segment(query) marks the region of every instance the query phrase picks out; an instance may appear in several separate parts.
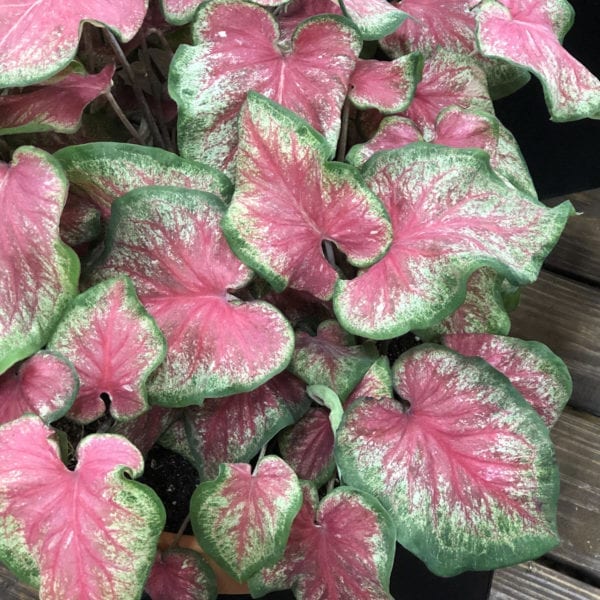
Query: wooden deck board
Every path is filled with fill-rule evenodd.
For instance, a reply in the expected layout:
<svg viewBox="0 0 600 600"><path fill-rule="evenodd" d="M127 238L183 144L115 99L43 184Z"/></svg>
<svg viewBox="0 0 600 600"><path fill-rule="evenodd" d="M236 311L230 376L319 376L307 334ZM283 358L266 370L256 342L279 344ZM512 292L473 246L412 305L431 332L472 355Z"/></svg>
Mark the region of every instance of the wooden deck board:
<svg viewBox="0 0 600 600"><path fill-rule="evenodd" d="M511 314L512 327L511 336L543 342L562 358L568 366L574 381L574 388L571 405L600 416L600 288L576 282L556 274L543 271L536 283L522 289L520 306Z"/></svg>

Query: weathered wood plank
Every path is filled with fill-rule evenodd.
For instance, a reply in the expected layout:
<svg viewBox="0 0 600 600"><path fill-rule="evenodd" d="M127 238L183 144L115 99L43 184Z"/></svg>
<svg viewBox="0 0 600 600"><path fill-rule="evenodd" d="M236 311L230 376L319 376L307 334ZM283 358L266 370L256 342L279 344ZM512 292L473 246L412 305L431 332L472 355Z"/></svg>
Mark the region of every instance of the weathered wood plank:
<svg viewBox="0 0 600 600"><path fill-rule="evenodd" d="M565 361L573 377L574 389L571 404L600 416L600 288L586 285L552 273L542 272L537 282L530 286L523 288L519 307L511 315L512 326L511 335L525 339L537 340L546 344Z"/></svg>
<svg viewBox="0 0 600 600"><path fill-rule="evenodd" d="M3 600L38 600L38 592L21 582L0 562L0 598Z"/></svg>
<svg viewBox="0 0 600 600"><path fill-rule="evenodd" d="M569 274L596 285L600 285L600 188L548 200L544 202L552 207L567 199L571 200L576 210L583 214L570 219L561 238L545 263L547 267L558 271L565 275Z"/></svg>
<svg viewBox="0 0 600 600"><path fill-rule="evenodd" d="M600 589L596 588L534 562L529 562L509 568L497 570L494 575L490 596L490 600L600 600Z"/></svg>
<svg viewBox="0 0 600 600"><path fill-rule="evenodd" d="M561 475L561 490L559 500L557 518L561 544L548 554L552 559L569 565L588 574L600 583L600 418L567 408L551 432L555 444L557 459Z"/></svg>

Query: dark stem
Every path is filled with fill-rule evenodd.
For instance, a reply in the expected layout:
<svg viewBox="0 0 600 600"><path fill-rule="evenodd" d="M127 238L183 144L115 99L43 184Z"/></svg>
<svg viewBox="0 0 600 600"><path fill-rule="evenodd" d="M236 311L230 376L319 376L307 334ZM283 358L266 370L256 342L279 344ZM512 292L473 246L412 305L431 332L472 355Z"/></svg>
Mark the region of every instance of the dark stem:
<svg viewBox="0 0 600 600"><path fill-rule="evenodd" d="M169 550L173 548L177 547L178 544L190 521L190 514L188 514L182 523L173 540L168 548Z"/></svg>
<svg viewBox="0 0 600 600"><path fill-rule="evenodd" d="M348 137L349 116L350 110L350 102L347 96L342 109L341 122L341 128L337 151L336 158L337 161L343 162L345 159Z"/></svg>
<svg viewBox="0 0 600 600"><path fill-rule="evenodd" d="M156 28L152 28L147 31L149 35L153 34L157 36L163 49L169 53L172 58L173 55L173 51L170 46L167 40L162 31Z"/></svg>
<svg viewBox="0 0 600 600"><path fill-rule="evenodd" d="M140 54L141 59L144 65L145 70L151 86L153 97L155 98L157 105L157 114L158 124L163 141L166 145L168 150L172 152L174 151L167 126L165 121L163 108L161 103L162 91L160 84L153 74L147 43L145 37L142 37L141 46L142 50Z"/></svg>
<svg viewBox="0 0 600 600"><path fill-rule="evenodd" d="M105 92L105 96L114 111L122 123L130 134L136 141L139 145L144 145L144 142L135 128L124 113L114 97L110 91Z"/></svg>
<svg viewBox="0 0 600 600"><path fill-rule="evenodd" d="M165 149L165 144L160 133L153 115L142 90L137 84L133 71L119 43L110 30L104 27L103 33L125 71L129 79L135 96L149 125L152 136L156 144Z"/></svg>

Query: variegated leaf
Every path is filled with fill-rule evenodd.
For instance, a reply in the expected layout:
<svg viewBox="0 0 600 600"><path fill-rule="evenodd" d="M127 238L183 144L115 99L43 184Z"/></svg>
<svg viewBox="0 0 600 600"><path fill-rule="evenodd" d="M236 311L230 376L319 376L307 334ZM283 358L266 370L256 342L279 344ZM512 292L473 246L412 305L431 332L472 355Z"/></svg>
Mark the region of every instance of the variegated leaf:
<svg viewBox="0 0 600 600"><path fill-rule="evenodd" d="M149 187L131 192L115 202L105 252L93 274L96 281L122 273L131 277L143 305L154 318L166 337L168 349L166 359L151 379L149 390L153 402L166 406L182 406L201 403L205 397L219 397L254 389L285 368L293 351L293 331L281 314L269 304L259 301L245 302L232 295L250 281L253 273L233 255L219 227L225 208L216 197L199 191L176 188Z"/></svg>
<svg viewBox="0 0 600 600"><path fill-rule="evenodd" d="M57 162L43 151L23 146L14 152L12 165L0 162L0 212L3 216L0 226L0 289L2 293L0 301L0 374L16 362L29 356L43 346L69 300L76 294L79 274L79 262L75 253L61 241L59 235L59 220L66 196L67 182Z"/></svg>
<svg viewBox="0 0 600 600"><path fill-rule="evenodd" d="M291 588L297 600L319 600L325 598L337 598L341 600L392 600L389 591L389 582L395 548L393 523L387 513L374 497L346 486L335 489L320 502L316 488L304 482L302 507L294 521L283 558L273 565L263 569L248 581L253 597L259 597L271 591Z"/></svg>
<svg viewBox="0 0 600 600"><path fill-rule="evenodd" d="M130 0L126 3L101 0L88 0L81 2L74 0L18 0L0 0L0 87L23 86L40 81L64 68L76 53L81 28L84 21L107 25L123 41L131 40L142 24L148 5L148 0Z"/></svg>
<svg viewBox="0 0 600 600"><path fill-rule="evenodd" d="M482 333L446 334L441 340L445 345L466 356L477 356L482 358L505 376L542 418L548 427L553 426L572 394L572 380L565 363L545 345L534 341L529 342L515 338Z"/></svg>
<svg viewBox="0 0 600 600"><path fill-rule="evenodd" d="M143 461L139 451L122 437L111 435L92 435L85 438L77 449L78 464L73 472L60 461L57 442L53 438L55 433L36 416L26 416L0 427L0 453L3 459L0 469L0 557L18 576L29 584L40 588L40 597L50 600L61 600L66 597L99 600L110 598L136 598L140 596L154 557L156 545L165 520L164 509L156 494L149 488L130 479L142 473Z"/></svg>
<svg viewBox="0 0 600 600"><path fill-rule="evenodd" d="M561 46L561 40L572 24L573 10L567 0L484 0L477 10L477 39L480 50L483 54L504 59L525 67L539 78L544 88L544 95L553 121L569 121L584 118L600 118L600 81Z"/></svg>
<svg viewBox="0 0 600 600"><path fill-rule="evenodd" d="M288 285L296 289L308 291L320 299L330 299L338 274L322 253L322 241L332 240L354 266L366 266L378 260L387 249L390 239L390 227L386 213L380 202L351 167L342 163L327 162L329 151L324 139L296 115L258 94L250 93L240 118L240 140L235 193L223 222L223 229L235 253L270 283L276 291L281 291Z"/></svg>
<svg viewBox="0 0 600 600"><path fill-rule="evenodd" d="M217 583L215 575L210 567L199 553L189 549L177 548L172 548L165 551L158 551L144 589L152 600L217 600Z"/></svg>
<svg viewBox="0 0 600 600"><path fill-rule="evenodd" d="M464 300L467 279L475 269L489 265L518 284L534 282L544 259L555 243L573 209L567 202L554 209L549 209L504 184L491 170L487 156L480 151L448 148L416 143L399 150L378 153L365 165L364 172L367 182L383 201L390 215L394 229L394 242L384 258L354 279L337 282L333 308L340 323L347 331L377 339L390 339L411 330L429 327L455 310Z"/></svg>
<svg viewBox="0 0 600 600"><path fill-rule="evenodd" d="M109 219L112 204L115 200L130 191L144 186L173 186L193 189L213 194L226 201L230 198L232 191L232 184L225 175L213 168L196 162L183 159L172 153L158 148L111 142L98 142L76 146L71 146L59 151L55 155L62 165L71 184L99 209L104 219Z"/></svg>
<svg viewBox="0 0 600 600"><path fill-rule="evenodd" d="M411 407L407 409L395 399L367 399L353 403L348 409L337 436L336 459L344 481L374 494L392 514L400 543L423 560L434 573L447 577L465 570L484 570L536 558L558 543L556 528L556 508L559 478L552 445L546 427L538 416L504 377L480 359L466 358L442 346L422 345L402 355L393 367L395 390Z"/></svg>
<svg viewBox="0 0 600 600"><path fill-rule="evenodd" d="M396 7L392 5L385 0L339 0L340 5L345 14L349 16L359 29L364 40L376 40L395 31L399 25L403 22L407 15Z"/></svg>
<svg viewBox="0 0 600 600"><path fill-rule="evenodd" d="M310 402L305 393L305 387L302 382L285 371L253 391L222 398L208 399L199 407L189 407L185 412L185 425L188 441L193 458L192 463L197 467L202 480L216 478L221 463L248 462L258 453L262 446L272 439L277 432L298 420L307 409Z"/></svg>
<svg viewBox="0 0 600 600"><path fill-rule="evenodd" d="M84 74L72 72L31 90L26 88L19 93L0 96L0 135L48 131L56 131L62 133L72 133L79 128L84 108L93 100L110 89L115 69L114 65L108 65L97 74Z"/></svg>
<svg viewBox="0 0 600 600"><path fill-rule="evenodd" d="M148 409L146 386L146 380L164 359L166 351L164 338L153 320L146 312L136 296L134 288L129 279L123 277L102 282L78 296L72 303L55 330L47 346L61 353L68 358L75 367L81 383L78 395L69 413L70 418L81 423L88 423L102 416L107 408L105 402L110 402L109 411L117 419L126 419L138 416Z"/></svg>
<svg viewBox="0 0 600 600"><path fill-rule="evenodd" d="M258 463L253 472L248 464L223 464L217 478L200 484L193 495L191 503L191 516L194 533L202 546L219 565L239 581L245 580L259 569L279 559L284 552L292 523L302 504L302 492L297 477L289 466L277 456L266 456Z"/></svg>
<svg viewBox="0 0 600 600"><path fill-rule="evenodd" d="M333 14L342 15L342 12L336 0L290 0L277 15L277 21L279 25L281 40L290 40L294 31L300 23L311 17L323 14Z"/></svg>
<svg viewBox="0 0 600 600"><path fill-rule="evenodd" d="M324 135L328 145L328 154L333 155L340 128L340 113L361 46L359 35L344 18L333 15L320 15L300 24L288 45L279 46L279 30L274 18L265 8L240 0L214 0L201 6L194 27L195 46L179 46L170 69L169 90L179 107L178 138L182 155L231 171L238 137L238 114L249 90L254 90L293 110Z"/></svg>
<svg viewBox="0 0 600 600"><path fill-rule="evenodd" d="M27 413L33 413L39 416L47 423L57 420L69 410L77 394L79 384L76 372L71 364L58 354L45 351L36 354L22 363L14 366L6 372L0 376L0 424L7 423Z"/></svg>

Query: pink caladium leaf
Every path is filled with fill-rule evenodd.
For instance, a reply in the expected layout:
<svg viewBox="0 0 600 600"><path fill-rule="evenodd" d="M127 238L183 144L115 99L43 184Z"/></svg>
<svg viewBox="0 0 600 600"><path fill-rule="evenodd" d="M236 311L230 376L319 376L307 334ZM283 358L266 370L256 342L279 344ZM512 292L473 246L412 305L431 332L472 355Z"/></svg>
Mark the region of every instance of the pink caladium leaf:
<svg viewBox="0 0 600 600"><path fill-rule="evenodd" d="M77 447L77 467L72 472L61 462L53 431L36 416L26 416L0 427L0 452L3 458L0 474L3 483L0 492L0 557L18 576L29 584L40 588L40 597L50 600L68 597L101 600L107 598L136 598L140 596L154 557L156 545L165 520L164 508L153 490L130 479L140 475L143 469L143 460L138 450L122 437L107 434L87 436Z"/></svg>
<svg viewBox="0 0 600 600"><path fill-rule="evenodd" d="M485 0L477 7L477 39L480 51L485 55L501 58L525 67L541 80L544 90L544 95L552 120L560 122L586 118L600 118L600 81L561 46L561 40L572 24L574 10L566 0Z"/></svg>
<svg viewBox="0 0 600 600"><path fill-rule="evenodd" d="M428 132L434 130L436 119L443 108L453 105L465 108L475 108L493 114L493 106L489 95L485 73L477 64L473 58L442 49L438 50L425 60L422 77L416 89L412 102L404 114L416 123L423 132Z"/></svg>
<svg viewBox="0 0 600 600"><path fill-rule="evenodd" d="M311 17L323 14L332 14L343 15L338 3L334 0L291 0L282 9L277 16L277 21L279 25L281 38L286 40L291 38L294 31L301 22Z"/></svg>
<svg viewBox="0 0 600 600"><path fill-rule="evenodd" d="M102 282L78 296L71 304L49 340L48 347L61 353L68 358L75 367L81 383L78 395L67 416L80 423L90 423L105 414L107 401L111 415L118 420L136 417L148 409L146 380L164 359L166 351L165 341L155 322L146 312L140 303L130 280L123 277Z"/></svg>
<svg viewBox="0 0 600 600"><path fill-rule="evenodd" d="M344 401L368 370L378 356L376 348L368 344L357 344L353 336L349 336L335 320L329 320L320 324L315 337L299 330L296 334L296 343L289 370L309 385L319 384L330 387Z"/></svg>
<svg viewBox="0 0 600 600"><path fill-rule="evenodd" d="M0 376L0 424L7 423L27 413L33 413L39 416L47 423L57 420L69 410L76 396L79 385L77 375L72 365L61 355L51 352L44 351L36 354L22 363L13 367Z"/></svg>
<svg viewBox="0 0 600 600"><path fill-rule="evenodd" d="M71 184L83 195L99 209L104 219L109 219L112 203L119 197L134 189L147 186L173 186L194 189L213 194L226 201L230 198L232 190L231 182L224 174L207 165L183 159L174 154L159 148L112 142L98 142L76 146L71 146L59 151L55 155L62 165Z"/></svg>
<svg viewBox="0 0 600 600"><path fill-rule="evenodd" d="M205 0L160 0L162 11L167 22L176 25L183 25L193 20L197 7Z"/></svg>
<svg viewBox="0 0 600 600"><path fill-rule="evenodd" d="M395 31L408 15L385 0L338 0L343 11L356 25L359 29L364 40L377 40Z"/></svg>
<svg viewBox="0 0 600 600"><path fill-rule="evenodd" d="M174 548L164 551L158 551L153 566L145 586L145 590L152 600L215 600L217 596L217 583L215 574L200 554L190 549Z"/></svg>
<svg viewBox="0 0 600 600"><path fill-rule="evenodd" d="M63 133L72 133L79 128L84 108L93 100L110 89L115 69L114 65L107 65L100 73L94 74L69 73L65 77L30 90L26 88L22 92L0 96L0 134L28 133L52 130Z"/></svg>
<svg viewBox="0 0 600 600"><path fill-rule="evenodd" d="M167 187L148 187L130 192L115 202L105 252L92 276L95 281L122 273L132 278L141 302L166 336L168 350L166 359L150 380L149 391L154 403L174 407L201 403L205 397L219 397L254 389L285 368L293 351L293 331L280 312L266 302L240 300L233 294L251 281L252 272L234 256L222 234L220 224L225 208L218 198L199 191Z"/></svg>
<svg viewBox="0 0 600 600"><path fill-rule="evenodd" d="M194 27L195 46L180 45L170 68L169 91L179 106L178 125L178 141L183 156L205 162L219 168L232 168L238 133L237 116L249 90L257 91L296 112L324 135L331 155L336 147L340 126L340 113L361 46L359 34L344 18L333 15L321 15L299 24L290 43L281 48L278 43L280 35L275 18L265 8L240 0L215 0L201 6Z"/></svg>
<svg viewBox="0 0 600 600"><path fill-rule="evenodd" d="M273 438L275 434L285 427L297 421L308 408L310 401L305 393L305 386L300 380L285 371L253 391L222 398L206 399L201 407L188 407L185 412L185 424L188 442L194 459L192 462L198 470L202 479L212 479L216 477L221 463L248 462L257 454L263 445Z"/></svg>
<svg viewBox="0 0 600 600"><path fill-rule="evenodd" d="M450 576L465 570L484 570L535 558L557 544L556 517L559 478L548 430L535 412L501 374L480 359L463 357L447 348L426 344L404 353L393 366L394 384L397 392L411 407L405 410L402 403L390 398L358 400L348 408L336 438L336 459L344 481L376 496L393 515L399 543L421 558L435 574Z"/></svg>
<svg viewBox="0 0 600 600"><path fill-rule="evenodd" d="M441 334L450 333L489 333L505 335L509 334L511 323L504 302L502 291L505 278L488 267L483 267L473 272L467 282L465 300L453 313L438 323L427 329L416 331L420 338L427 340L438 338Z"/></svg>
<svg viewBox="0 0 600 600"><path fill-rule="evenodd" d="M190 513L194 533L200 544L217 563L238 581L245 580L259 569L279 559L284 552L292 523L302 504L302 492L298 479L291 468L278 456L267 456L258 462L253 473L249 464L223 464L216 479L201 483L192 496Z"/></svg>
<svg viewBox="0 0 600 600"><path fill-rule="evenodd" d="M308 292L304 292L291 288L287 288L281 292L273 292L271 288L262 298L277 307L295 327L301 324L305 324L310 329L314 329L324 320L333 318L333 311L330 302L317 299L313 295Z"/></svg>
<svg viewBox="0 0 600 600"><path fill-rule="evenodd" d="M322 241L333 241L354 266L366 266L378 260L386 250L391 240L390 225L385 211L377 197L368 189L355 170L343 163L327 162L329 151L324 139L296 115L258 94L250 93L240 116L240 139L235 193L223 222L223 229L234 251L279 292L287 286L306 291L323 300L331 298L338 275L322 253Z"/></svg>
<svg viewBox="0 0 600 600"><path fill-rule="evenodd" d="M62 240L71 247L75 247L98 239L102 233L102 219L99 209L88 198L77 193L71 190L67 197L67 200L60 219L60 235Z"/></svg>
<svg viewBox="0 0 600 600"><path fill-rule="evenodd" d="M171 426L178 417L178 413L176 409L170 409L158 406L152 406L150 409L134 419L117 421L110 430L110 433L121 435L125 437L136 446L145 457L152 447L166 430Z"/></svg>
<svg viewBox="0 0 600 600"><path fill-rule="evenodd" d="M429 327L455 310L464 301L467 278L475 269L489 265L516 284L535 281L544 258L554 245L573 210L569 202L549 210L528 196L506 186L490 169L488 156L481 151L449 148L417 142L402 149L377 153L364 167L365 179L386 205L394 228L394 242L384 258L352 280L338 281L334 298L334 310L340 323L347 331L376 339L390 339L411 330Z"/></svg>
<svg viewBox="0 0 600 600"><path fill-rule="evenodd" d="M390 61L384 61L359 59L350 82L349 98L355 106L361 109L374 108L384 113L391 113L400 112L406 109L413 98L417 84L420 79L423 65L423 57L418 53L412 53Z"/></svg>
<svg viewBox="0 0 600 600"><path fill-rule="evenodd" d="M392 393L392 379L390 367L387 357L383 356L378 359L370 368L362 379L345 401L344 408L345 409L356 400L360 398L369 397L374 398L391 397Z"/></svg>
<svg viewBox="0 0 600 600"><path fill-rule="evenodd" d="M376 600L391 599L389 592L389 582L395 549L394 526L388 514L375 498L358 490L343 486L332 490L320 503L316 488L308 483L303 483L303 505L293 524L283 558L275 564L262 569L248 581L253 597L259 597L271 591L291 588L297 600L318 600L322 598L359 598L363 600Z"/></svg>
<svg viewBox="0 0 600 600"><path fill-rule="evenodd" d="M66 196L67 182L57 162L43 151L30 147L22 147L14 152L12 165L0 162L0 212L3 216L0 226L0 288L2 292L0 303L0 374L16 362L29 356L43 346L69 300L76 294L79 275L79 262L75 253L61 241L59 235L59 220Z"/></svg>
<svg viewBox="0 0 600 600"><path fill-rule="evenodd" d="M572 381L565 363L545 345L535 341L529 342L515 338L483 333L446 334L441 340L445 345L466 356L479 356L507 377L512 384L541 417L548 427L552 427L559 417L572 392Z"/></svg>
<svg viewBox="0 0 600 600"><path fill-rule="evenodd" d="M147 0L131 0L126 3L101 0L89 0L84 3L73 0L25 0L15 3L11 0L0 0L0 87L24 86L40 81L64 68L75 55L83 21L106 24L123 41L128 41L133 37L142 23L148 6Z"/></svg>

